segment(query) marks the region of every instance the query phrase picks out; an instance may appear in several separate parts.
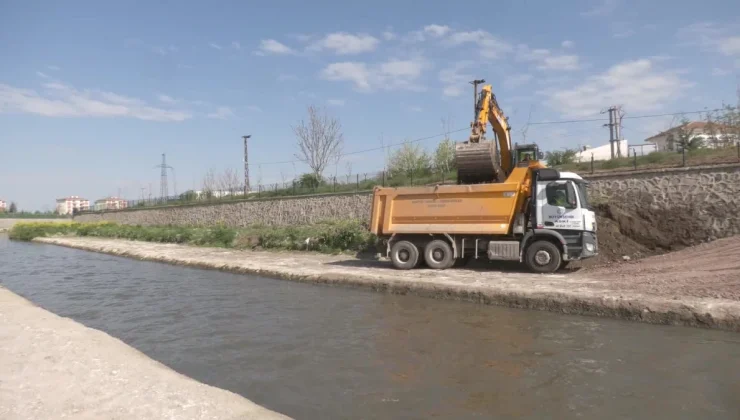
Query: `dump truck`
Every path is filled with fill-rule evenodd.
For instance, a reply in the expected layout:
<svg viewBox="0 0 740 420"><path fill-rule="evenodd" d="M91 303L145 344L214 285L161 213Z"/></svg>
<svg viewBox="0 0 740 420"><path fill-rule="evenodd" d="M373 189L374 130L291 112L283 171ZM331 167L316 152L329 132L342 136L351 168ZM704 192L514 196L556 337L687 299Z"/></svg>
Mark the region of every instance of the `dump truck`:
<svg viewBox="0 0 740 420"><path fill-rule="evenodd" d="M587 182L577 174L548 168L540 161L542 155L536 144L511 145L508 124L493 96L490 85L483 88L477 107L470 140L457 148L458 184L394 188L376 187L373 194L370 231L385 241L387 255L397 269L412 269L424 263L430 268L444 269L463 264L471 258L485 257L495 261L519 261L536 273L550 273L562 268L572 261L596 256L598 252L596 217L588 202ZM492 142L483 141L486 122L491 122L497 135L498 147Z"/></svg>

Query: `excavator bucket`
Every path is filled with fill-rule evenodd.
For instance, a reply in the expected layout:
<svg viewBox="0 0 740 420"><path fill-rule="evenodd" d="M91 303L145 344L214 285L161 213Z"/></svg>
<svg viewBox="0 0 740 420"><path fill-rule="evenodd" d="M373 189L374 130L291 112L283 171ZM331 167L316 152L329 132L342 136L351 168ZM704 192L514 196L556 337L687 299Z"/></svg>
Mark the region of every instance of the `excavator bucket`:
<svg viewBox="0 0 740 420"><path fill-rule="evenodd" d="M478 142L464 142L456 143L455 155L458 177L458 184L467 184L490 183L500 182L504 181L504 175L498 159L496 146L494 142L485 140Z"/></svg>

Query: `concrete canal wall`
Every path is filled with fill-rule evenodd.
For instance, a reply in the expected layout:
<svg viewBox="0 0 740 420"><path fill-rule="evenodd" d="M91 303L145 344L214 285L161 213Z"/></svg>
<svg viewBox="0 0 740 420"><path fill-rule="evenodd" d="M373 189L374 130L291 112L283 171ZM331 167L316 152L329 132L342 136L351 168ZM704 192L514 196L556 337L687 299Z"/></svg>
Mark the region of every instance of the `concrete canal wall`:
<svg viewBox="0 0 740 420"><path fill-rule="evenodd" d="M0 379L0 418L7 420L79 418L92 419L233 419L286 419L289 418L266 409L236 394L198 382L174 371L103 332L86 327L70 319L61 317L43 309L0 286Z"/></svg>
<svg viewBox="0 0 740 420"><path fill-rule="evenodd" d="M641 218L659 229L674 232L677 228L681 231L669 237L678 237L689 244L710 239L740 234L740 165L732 164L602 174L589 176L592 201L614 203L627 212L626 217ZM217 204L202 204L151 209L137 209L81 215L74 219L81 222L108 221L137 225L195 225L204 226L222 223L232 227L241 227L253 224L275 225L306 224L328 219L369 218L371 203L371 194L361 193L255 200Z"/></svg>

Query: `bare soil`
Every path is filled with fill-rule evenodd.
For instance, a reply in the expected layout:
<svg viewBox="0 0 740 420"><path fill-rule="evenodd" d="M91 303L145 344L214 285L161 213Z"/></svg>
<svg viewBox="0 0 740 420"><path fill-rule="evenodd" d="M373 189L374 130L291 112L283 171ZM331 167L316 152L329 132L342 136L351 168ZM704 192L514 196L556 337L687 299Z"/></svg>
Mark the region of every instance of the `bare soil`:
<svg viewBox="0 0 740 420"><path fill-rule="evenodd" d="M579 271L576 275L591 278L598 278L600 282L592 284L592 287L621 291L628 291L672 297L677 300L679 296L740 300L740 236L735 236L661 255L657 255L635 261L604 265Z"/></svg>

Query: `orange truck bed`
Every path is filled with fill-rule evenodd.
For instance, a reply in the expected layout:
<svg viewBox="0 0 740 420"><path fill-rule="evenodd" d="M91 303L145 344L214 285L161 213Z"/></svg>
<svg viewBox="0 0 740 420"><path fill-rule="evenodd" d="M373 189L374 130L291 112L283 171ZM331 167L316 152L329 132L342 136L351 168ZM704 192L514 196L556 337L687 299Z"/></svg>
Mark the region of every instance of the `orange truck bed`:
<svg viewBox="0 0 740 420"><path fill-rule="evenodd" d="M517 201L523 197L519 190L521 183L506 183L466 185L445 185L426 187L376 188L373 197L370 231L379 236L388 236L394 234L460 234L503 235L508 234L518 206Z"/></svg>

